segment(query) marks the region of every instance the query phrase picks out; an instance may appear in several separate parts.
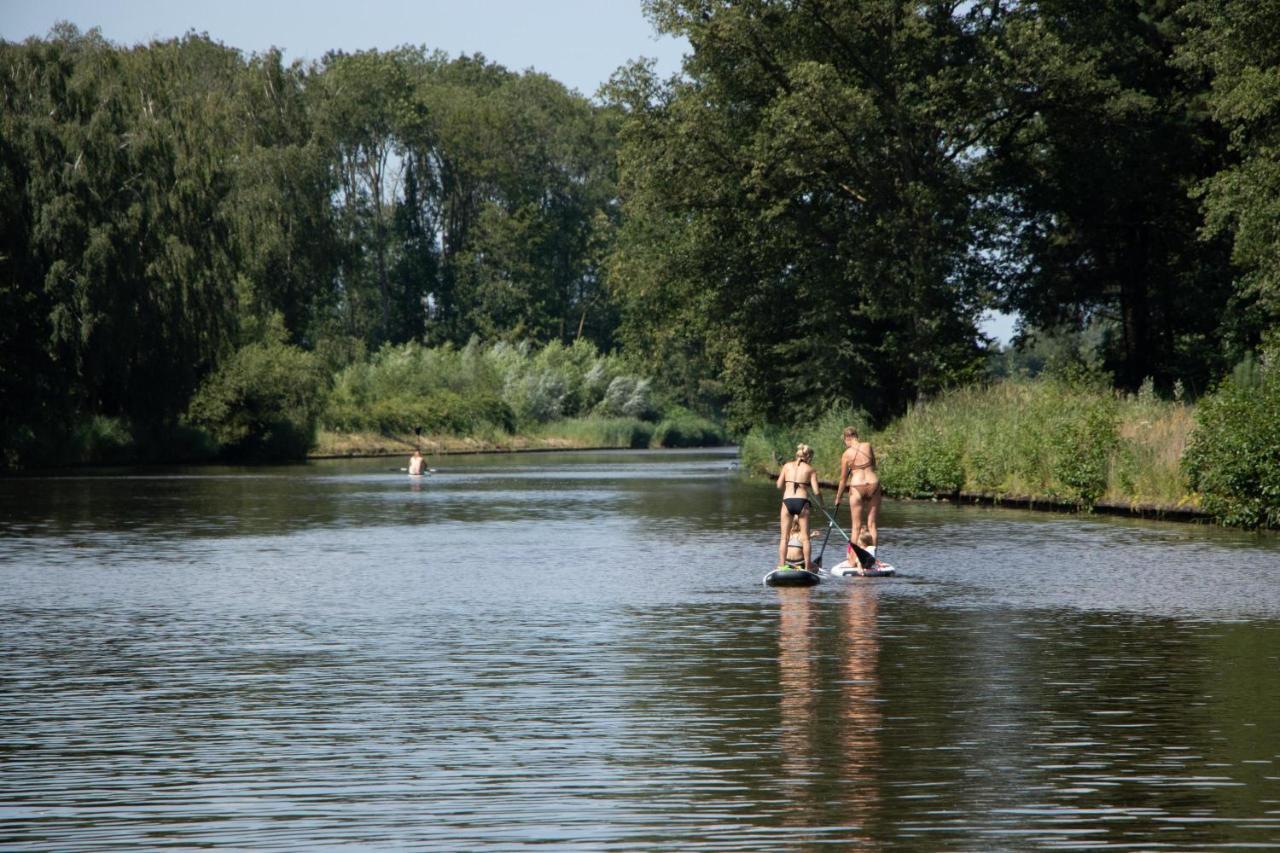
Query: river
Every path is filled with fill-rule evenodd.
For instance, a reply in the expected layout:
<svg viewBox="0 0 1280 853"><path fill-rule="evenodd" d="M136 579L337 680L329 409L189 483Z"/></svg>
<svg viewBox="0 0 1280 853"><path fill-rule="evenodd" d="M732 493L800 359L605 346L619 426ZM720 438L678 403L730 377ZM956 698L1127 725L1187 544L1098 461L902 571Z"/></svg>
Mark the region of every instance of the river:
<svg viewBox="0 0 1280 853"><path fill-rule="evenodd" d="M941 850L1194 849L1280 845L1280 539L1206 527L922 503L886 503L880 553L900 570L892 579L827 579L815 589L773 590L759 582L776 557L777 494L771 483L742 478L725 452L602 452L435 458L436 475L413 482L383 458L271 468L120 471L0 480L0 840L4 849L98 850L130 845L310 850L351 845L424 849L753 850L836 848Z"/></svg>

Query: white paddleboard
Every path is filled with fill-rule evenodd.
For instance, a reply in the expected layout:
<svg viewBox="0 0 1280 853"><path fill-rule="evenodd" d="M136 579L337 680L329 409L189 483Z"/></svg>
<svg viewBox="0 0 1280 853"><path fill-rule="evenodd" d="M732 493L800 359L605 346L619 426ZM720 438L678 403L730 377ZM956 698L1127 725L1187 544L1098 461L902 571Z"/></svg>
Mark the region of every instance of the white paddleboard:
<svg viewBox="0 0 1280 853"><path fill-rule="evenodd" d="M896 575L896 569L887 563L879 562L874 568L864 569L859 562L852 563L846 560L827 570L829 574L838 577L880 577Z"/></svg>

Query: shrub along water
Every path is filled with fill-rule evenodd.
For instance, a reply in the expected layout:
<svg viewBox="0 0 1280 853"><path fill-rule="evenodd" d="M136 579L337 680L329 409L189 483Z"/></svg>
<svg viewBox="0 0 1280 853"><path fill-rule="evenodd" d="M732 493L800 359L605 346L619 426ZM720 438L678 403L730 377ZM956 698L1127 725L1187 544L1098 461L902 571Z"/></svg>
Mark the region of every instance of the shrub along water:
<svg viewBox="0 0 1280 853"><path fill-rule="evenodd" d="M481 345L474 340L461 349L446 345L430 348L413 343L385 346L369 359L352 364L338 374L321 422L325 429L338 432L411 433L418 427L428 433L494 439L517 434L564 440L577 446L616 446L631 447L714 445L726 443L723 428L679 406L665 411L648 378L630 373L618 356L598 353L594 345L584 339L567 346L556 341L538 350L526 344Z"/></svg>
<svg viewBox="0 0 1280 853"><path fill-rule="evenodd" d="M1225 380L1214 392L1201 400L1196 415L1196 424L1185 459L1189 479L1202 496L1203 507L1226 524L1248 527L1280 528L1280 372L1275 365L1275 358L1280 355L1280 347L1273 346L1260 367L1247 364Z"/></svg>
<svg viewBox="0 0 1280 853"><path fill-rule="evenodd" d="M953 390L916 405L884 429L869 436L877 451L880 475L887 493L900 496L928 496L973 491L996 495L1038 496L1088 507L1102 499L1177 504L1191 499L1179 465L1191 421L1189 406L1156 399L1148 386L1139 395L1122 395L1095 384L1052 379L1014 380ZM771 470L791 456L797 441L812 445L821 478L834 480L837 475L843 425L862 422L854 413L834 411L805 429L758 428L742 441L743 466L756 470Z"/></svg>
<svg viewBox="0 0 1280 853"><path fill-rule="evenodd" d="M207 431L224 457L261 461L303 457L314 441L317 421L324 399L329 377L315 355L276 339L246 345L238 350L201 384L191 402L187 416L188 423Z"/></svg>

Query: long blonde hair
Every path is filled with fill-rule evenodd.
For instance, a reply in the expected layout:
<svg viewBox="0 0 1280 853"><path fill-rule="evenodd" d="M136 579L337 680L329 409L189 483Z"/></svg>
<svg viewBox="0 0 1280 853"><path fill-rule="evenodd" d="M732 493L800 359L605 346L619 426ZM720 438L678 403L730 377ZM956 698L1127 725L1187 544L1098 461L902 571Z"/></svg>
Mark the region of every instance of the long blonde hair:
<svg viewBox="0 0 1280 853"><path fill-rule="evenodd" d="M813 449L804 443L801 443L796 446L795 460L799 462L809 463L813 455Z"/></svg>

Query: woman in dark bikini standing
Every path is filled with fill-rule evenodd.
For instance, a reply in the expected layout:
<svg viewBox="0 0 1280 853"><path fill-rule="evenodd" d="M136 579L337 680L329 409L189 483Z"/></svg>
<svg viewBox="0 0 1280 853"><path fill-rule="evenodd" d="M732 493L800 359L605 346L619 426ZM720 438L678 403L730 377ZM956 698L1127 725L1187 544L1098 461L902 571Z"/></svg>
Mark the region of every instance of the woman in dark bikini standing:
<svg viewBox="0 0 1280 853"><path fill-rule="evenodd" d="M846 427L843 432L843 438L846 449L842 456L835 504L838 508L844 487L848 485L850 492L851 526L850 537L853 542L859 542L865 513L866 527L871 539L871 545L868 549L874 556L878 539L877 522L882 493L876 467L875 455L870 443L860 441L857 430L853 427Z"/></svg>
<svg viewBox="0 0 1280 853"><path fill-rule="evenodd" d="M812 568L810 560L810 539L808 526L810 494L816 499L821 498L816 471L811 465L812 449L804 444L798 444L795 459L784 464L776 482L777 487L784 490L780 518L780 536L778 568L786 567L786 552L793 517L799 521L800 527L799 536L803 554L803 566L808 569Z"/></svg>

